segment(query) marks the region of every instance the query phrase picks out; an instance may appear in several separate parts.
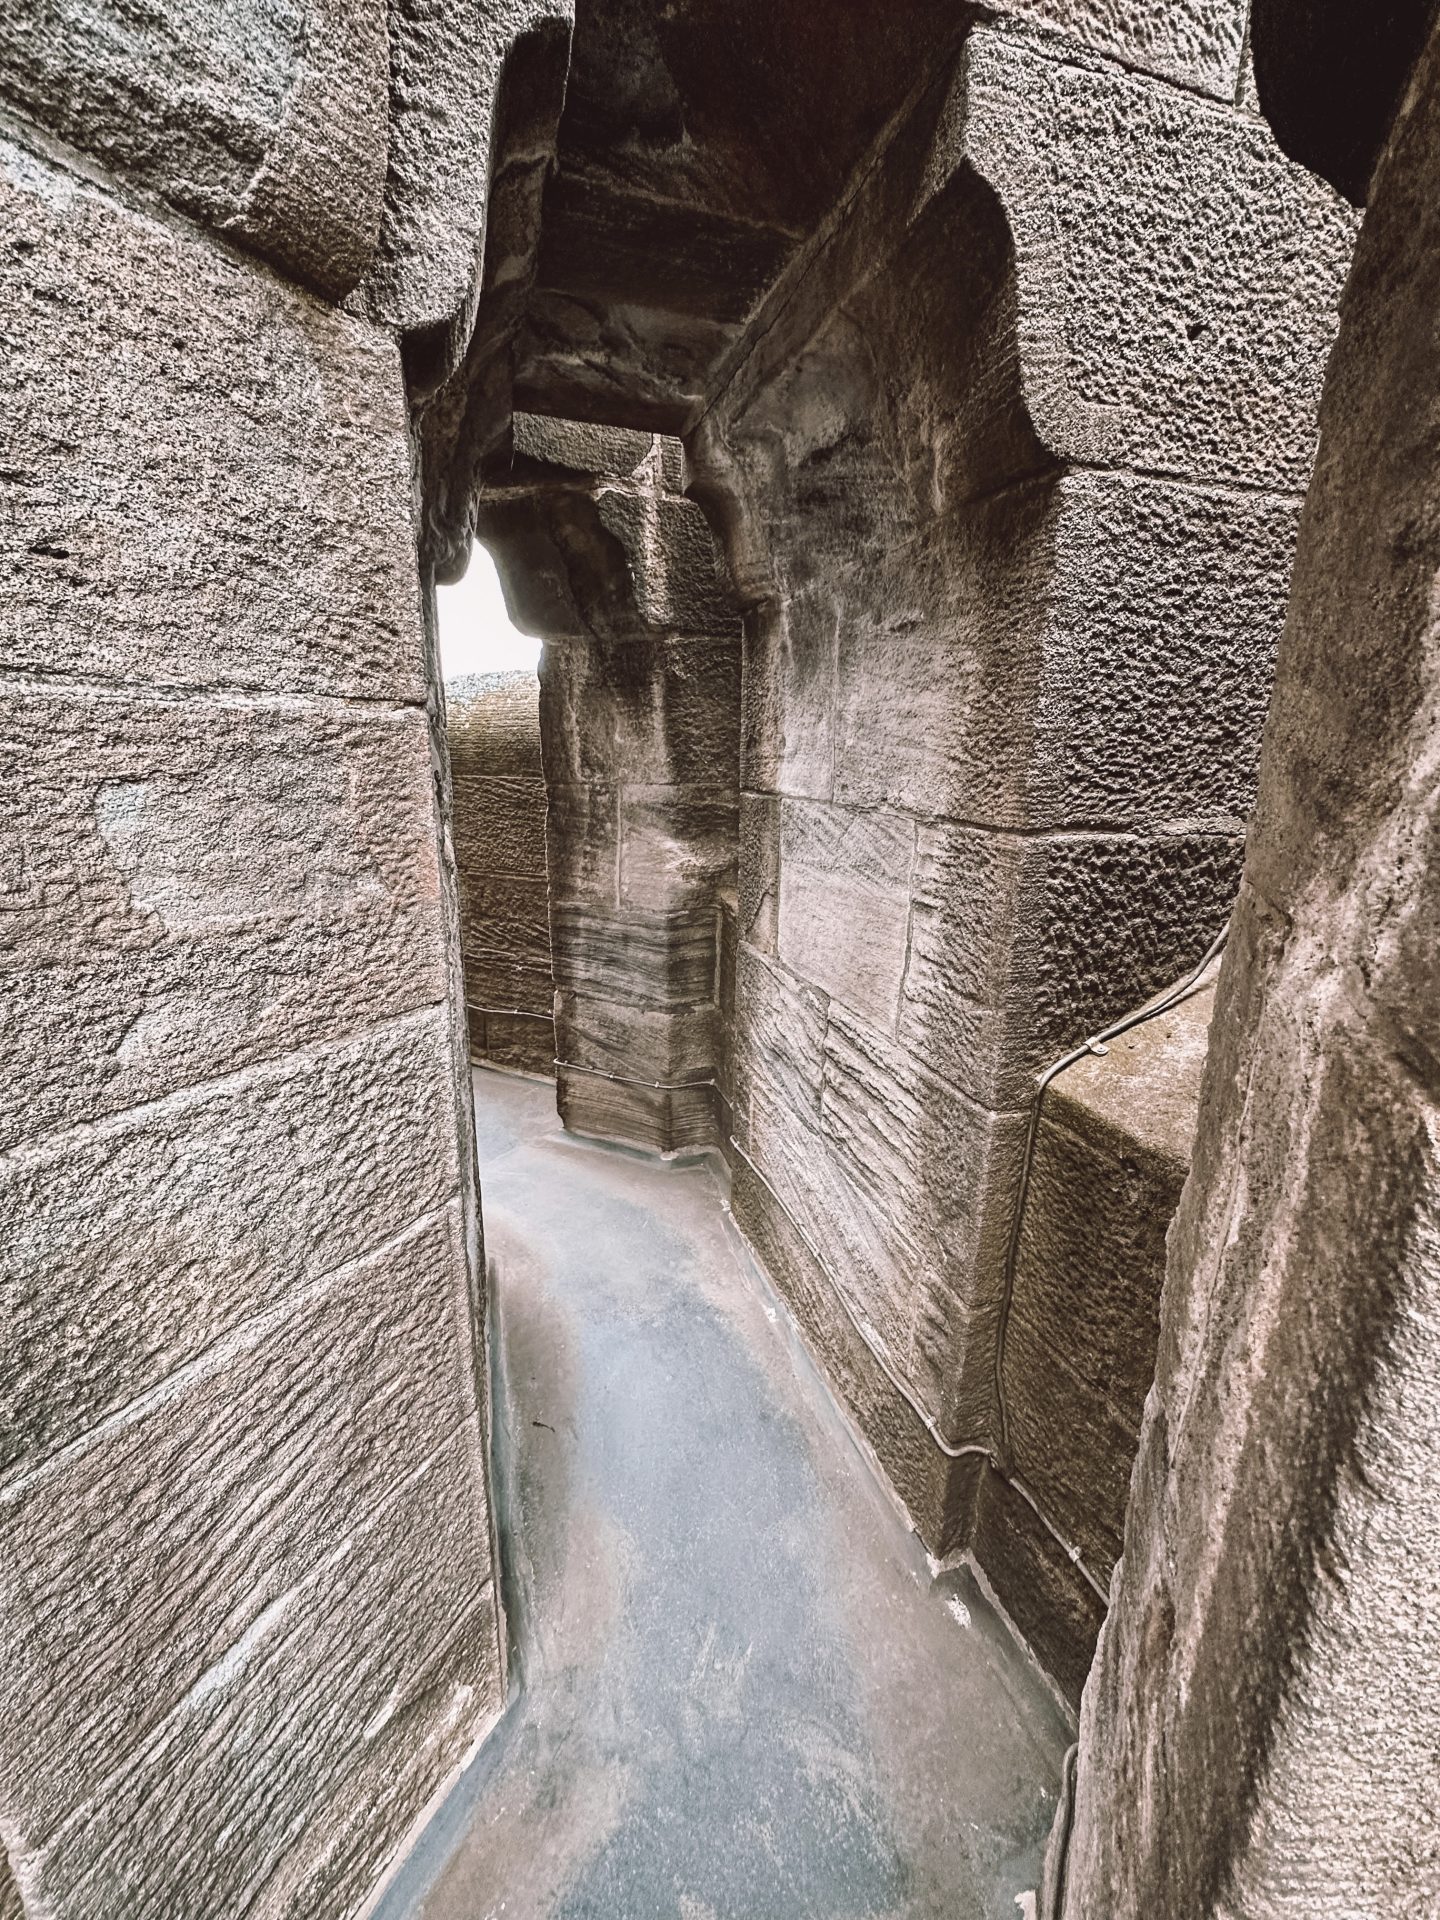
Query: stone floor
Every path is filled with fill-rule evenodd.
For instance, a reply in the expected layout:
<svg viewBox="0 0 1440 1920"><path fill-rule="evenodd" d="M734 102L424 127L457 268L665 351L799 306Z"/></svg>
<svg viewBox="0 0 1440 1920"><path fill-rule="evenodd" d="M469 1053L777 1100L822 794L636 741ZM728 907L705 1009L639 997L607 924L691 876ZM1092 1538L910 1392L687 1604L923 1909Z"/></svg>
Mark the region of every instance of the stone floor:
<svg viewBox="0 0 1440 1920"><path fill-rule="evenodd" d="M705 1164L665 1165L563 1136L546 1084L477 1072L476 1107L497 1342L496 1470L514 1658L510 1709L390 1887L376 1920L849 1920L860 1915L1012 1920L1031 1906L1068 1730L963 1568L937 1576L857 1448L778 1304L733 1233L714 1172Z"/></svg>

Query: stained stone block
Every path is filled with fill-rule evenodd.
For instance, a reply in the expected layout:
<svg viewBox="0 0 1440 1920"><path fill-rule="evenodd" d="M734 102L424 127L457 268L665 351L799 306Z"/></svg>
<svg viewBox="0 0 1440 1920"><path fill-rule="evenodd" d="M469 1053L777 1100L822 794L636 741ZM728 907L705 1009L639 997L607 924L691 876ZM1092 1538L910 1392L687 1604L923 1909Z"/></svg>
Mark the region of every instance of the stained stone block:
<svg viewBox="0 0 1440 1920"><path fill-rule="evenodd" d="M298 1920L318 1911L355 1912L429 1800L452 1776L499 1711L492 1597L457 1514L453 1441L418 1478L405 1514L385 1514L282 1601L242 1653L244 1684L198 1684L197 1695L111 1780L99 1815L67 1821L43 1854L38 1878L43 1892L103 1884L146 1920L202 1920L243 1903L256 1879L265 1879L268 1911ZM163 1789L177 1765L194 1784L195 1799L181 1810ZM304 1812L317 1792L327 1792L337 1820L303 1822ZM388 1607L402 1608L406 1632L390 1629ZM238 1832L225 1820L228 1807L240 1812ZM238 1760L242 1745L252 1751L248 1767Z"/></svg>
<svg viewBox="0 0 1440 1920"><path fill-rule="evenodd" d="M712 1076L721 1039L717 1006L659 1008L636 1004L635 999L614 1000L562 990L556 994L555 1022L563 1059L574 1065L653 1082L702 1081Z"/></svg>
<svg viewBox="0 0 1440 1920"><path fill-rule="evenodd" d="M635 910L621 916L572 902L556 903L552 915L556 986L649 1008L685 1007L713 1004L716 990L716 910L653 915Z"/></svg>
<svg viewBox="0 0 1440 1920"><path fill-rule="evenodd" d="M806 801L786 799L781 806L781 855L778 952L785 965L884 1030L893 1030L906 971L915 829L910 821L893 815L859 813Z"/></svg>
<svg viewBox="0 0 1440 1920"><path fill-rule="evenodd" d="M778 933L780 850L780 805L778 799L764 794L741 793L739 797L737 904L737 937L755 950L774 957Z"/></svg>
<svg viewBox="0 0 1440 1920"><path fill-rule="evenodd" d="M767 603L747 618L741 698L740 776L743 787L826 800L833 796L836 681L841 609L834 596L818 588L791 600Z"/></svg>
<svg viewBox="0 0 1440 1920"><path fill-rule="evenodd" d="M1078 1708L1104 1612L1103 1604L1028 1502L987 1465L980 1470L972 1540L974 1554L1013 1622L1041 1664L1073 1708Z"/></svg>
<svg viewBox="0 0 1440 1920"><path fill-rule="evenodd" d="M736 766L740 664L738 639L660 634L620 643L548 645L541 667L542 732L545 743L547 782L553 787L630 782L666 785L718 786L720 773Z"/></svg>
<svg viewBox="0 0 1440 1920"><path fill-rule="evenodd" d="M414 332L427 344L425 374L433 382L454 369L467 343L479 293L492 149L502 125L507 69L519 77L535 135L547 126L552 136L562 99L574 7L570 0L493 0L481 9L455 0L393 0L389 8L390 73L388 174L377 257L361 291L366 308L388 325Z"/></svg>
<svg viewBox="0 0 1440 1920"><path fill-rule="evenodd" d="M557 1072L557 1105L566 1130L603 1139L627 1142L659 1154L698 1150L713 1145L716 1137L714 1091L709 1084L689 1089L658 1089L629 1085L559 1068Z"/></svg>
<svg viewBox="0 0 1440 1920"><path fill-rule="evenodd" d="M848 1219L863 1211L890 1258L908 1313L907 1372L951 1438L983 1440L989 1431L994 1353L1009 1229L1017 1193L1027 1115L993 1115L935 1077L928 1065L831 1004L825 1035L820 1103L820 1135L854 1198L853 1208L835 1210L833 1223L844 1241Z"/></svg>
<svg viewBox="0 0 1440 1920"><path fill-rule="evenodd" d="M1213 996L1209 989L1114 1041L1105 1057L1076 1062L1046 1092L1030 1180L1003 1358L1008 1433L1015 1468L1042 1508L1098 1579L1107 1583L1121 1549L1127 1500L1144 1401L1153 1379L1167 1230L1189 1167ZM1088 1667L1099 1615L1082 1575L1069 1573L1023 1506L996 1489L982 1508L990 1523L977 1541L977 1555L1005 1607L1047 1646L1073 1700Z"/></svg>
<svg viewBox="0 0 1440 1920"><path fill-rule="evenodd" d="M620 794L619 904L659 913L698 907L714 901L718 889L734 879L739 812L733 786L716 790L626 785Z"/></svg>
<svg viewBox="0 0 1440 1920"><path fill-rule="evenodd" d="M396 346L384 335L205 245L196 234L122 208L104 193L0 141L0 330L6 335L9 396L0 514L10 529L0 610L0 666L45 671L58 661L79 677L138 679L161 685L301 691L418 701L425 685L404 395ZM48 10L7 9L0 36L33 30Z"/></svg>
<svg viewBox="0 0 1440 1920"><path fill-rule="evenodd" d="M590 902L597 906L619 906L620 832L619 817L621 798L618 788L589 784L572 786L550 785L547 790L547 862L552 898L555 902Z"/></svg>
<svg viewBox="0 0 1440 1920"><path fill-rule="evenodd" d="M466 949L483 950L521 965L544 966L550 951L548 884L543 877L534 880L509 873L485 873L469 869L461 882L461 914L462 936Z"/></svg>
<svg viewBox="0 0 1440 1920"><path fill-rule="evenodd" d="M666 494L611 486L602 487L597 498L599 525L624 547L631 572L635 611L639 622L649 629L710 638L738 633L739 622L714 537L701 509L695 503Z"/></svg>
<svg viewBox="0 0 1440 1920"><path fill-rule="evenodd" d="M887 557L882 578L867 570L837 586L847 608L839 659L834 769L836 800L1019 828L1208 826L1237 832L1252 802L1259 742L1285 600L1299 506L1284 497L1181 487L1129 476L1076 472L968 510L938 533Z"/></svg>
<svg viewBox="0 0 1440 1920"><path fill-rule="evenodd" d="M1 1722L9 1836L33 1864L49 1900L75 1902L86 1879L106 1874L131 1887L128 1912L222 1911L324 1796L340 1788L368 1723L436 1655L486 1590L488 1543L472 1519L480 1485L469 1344L455 1297L433 1279L457 1258L458 1220L446 1210L302 1288L276 1310L251 1320L134 1411L5 1489L8 1577L22 1582L25 1604L10 1596L11 1677L31 1706L29 1722ZM496 1704L493 1639L483 1641L468 1718L476 1731ZM248 1806L239 1847L220 1847L217 1836ZM196 1821L218 1840L196 1845ZM244 1726L267 1729L263 1738L238 1738ZM398 1604L408 1632L392 1631Z"/></svg>
<svg viewBox="0 0 1440 1920"><path fill-rule="evenodd" d="M0 1161L0 1207L11 1222L0 1270L0 1311L11 1334L0 1357L0 1476L26 1471L164 1381L257 1314L281 1310L300 1288L394 1236L419 1212L433 1211L453 1191L458 1179L448 1020L428 1010L352 1038L251 1069L218 1084L170 1097L49 1144L20 1148Z"/></svg>
<svg viewBox="0 0 1440 1920"><path fill-rule="evenodd" d="M533 672L513 672L458 676L445 681L446 731L454 783L543 779L538 682Z"/></svg>
<svg viewBox="0 0 1440 1920"><path fill-rule="evenodd" d="M0 25L0 91L19 113L94 156L107 169L131 178L338 299L351 289L370 262L378 232L389 136L387 27L384 0L303 0L282 7L256 0L155 0L141 11L114 0L55 0L54 5L10 7Z"/></svg>
<svg viewBox="0 0 1440 1920"><path fill-rule="evenodd" d="M11 1070L0 1106L0 1140L97 1117L445 997L430 750L423 711L331 711L291 703L194 701L34 686L0 700L4 776L0 815L8 949L3 991Z"/></svg>
<svg viewBox="0 0 1440 1920"><path fill-rule="evenodd" d="M747 1121L753 1090L774 1090L789 1110L803 1114L812 1127L818 1126L825 1039L830 1003L825 993L790 974L742 941L736 955L734 1062L734 1096L737 1118Z"/></svg>

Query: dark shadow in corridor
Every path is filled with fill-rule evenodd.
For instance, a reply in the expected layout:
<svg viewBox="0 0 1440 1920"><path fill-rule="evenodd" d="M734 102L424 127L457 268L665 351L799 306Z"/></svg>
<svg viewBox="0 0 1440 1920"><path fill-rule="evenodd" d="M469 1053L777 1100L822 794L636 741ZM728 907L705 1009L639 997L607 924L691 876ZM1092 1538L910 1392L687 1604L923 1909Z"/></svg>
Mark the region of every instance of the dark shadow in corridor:
<svg viewBox="0 0 1440 1920"><path fill-rule="evenodd" d="M481 1071L476 1104L497 1348L497 1484L516 1660L508 1715L436 1816L380 1908L381 1920L846 1920L866 1916L1015 1920L1018 1896L1035 1886L1068 1729L963 1568L937 1576L865 1463L778 1305L737 1242L709 1164L667 1165L565 1138L545 1086Z"/></svg>

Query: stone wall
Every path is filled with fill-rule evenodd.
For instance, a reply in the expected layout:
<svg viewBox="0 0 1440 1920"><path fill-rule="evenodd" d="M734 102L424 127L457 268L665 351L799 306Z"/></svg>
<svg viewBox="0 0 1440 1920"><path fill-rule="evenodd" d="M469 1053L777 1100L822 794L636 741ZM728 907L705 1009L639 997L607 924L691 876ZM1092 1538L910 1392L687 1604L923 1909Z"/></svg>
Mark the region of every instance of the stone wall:
<svg viewBox="0 0 1440 1920"><path fill-rule="evenodd" d="M1073 1816L1057 1828L1048 1896L1065 1920L1331 1920L1440 1911L1440 1251L1440 1064L1435 1015L1440 649L1440 32L1434 31L1412 79L1397 74L1395 123L1378 165L1327 379L1315 476L1306 506L1234 933L1220 979L1193 1171L1172 1233L1155 1388L1148 1406L1112 1605L1083 1707Z"/></svg>
<svg viewBox="0 0 1440 1920"><path fill-rule="evenodd" d="M666 1152L713 1144L728 1123L727 930L734 925L740 662L738 624L709 529L699 508L679 495L680 450L674 441L520 417L509 470L481 495L478 525L505 562L506 587L527 630L544 633L540 715L546 784L559 1109L568 1128Z"/></svg>
<svg viewBox="0 0 1440 1920"><path fill-rule="evenodd" d="M0 968L3 1347L0 1351L0 1813L7 1912L72 1917L344 1916L358 1911L424 1809L497 1715L504 1674L486 1487L482 1281L443 737L436 725L429 592L417 560L407 328L473 302L485 179L483 130L506 42L530 16L512 7L465 69L480 151L402 168L431 135L399 141L390 107L423 70L403 7L333 5L127 6L9 7L0 23L0 251L6 591L0 609Z"/></svg>
<svg viewBox="0 0 1440 1920"><path fill-rule="evenodd" d="M1122 1541L1129 1484L1146 1396L1153 1381L1167 1235L1190 1164L1213 1001L1213 968L1197 992L1111 1041L1102 1056L1084 1055L1050 1083L1043 1096L999 1340L998 1382L1013 1470L1077 1555L1081 1577L1057 1582L1033 1551L1033 1531L1012 1528L1001 1503L983 1495L976 1516L976 1551L1005 1607L1073 1704L1078 1704Z"/></svg>
<svg viewBox="0 0 1440 1920"><path fill-rule="evenodd" d="M1286 161L1254 114L1069 52L1041 36L1000 28L972 31L955 63L919 89L760 309L688 436L694 489L723 529L745 619L735 1067L736 1215L788 1293L933 1549L1011 1539L1038 1587L1093 1609L1090 1590L1014 1478L996 1417L996 1342L1020 1161L1037 1072L1049 1061L1187 970L1225 923L1234 896L1323 363L1353 231L1347 209Z"/></svg>
<svg viewBox="0 0 1440 1920"><path fill-rule="evenodd" d="M446 726L452 772L453 820L470 1053L473 1061L553 1077L555 1040L546 843L546 793L541 754L539 686L535 673L520 671L457 678L445 682Z"/></svg>

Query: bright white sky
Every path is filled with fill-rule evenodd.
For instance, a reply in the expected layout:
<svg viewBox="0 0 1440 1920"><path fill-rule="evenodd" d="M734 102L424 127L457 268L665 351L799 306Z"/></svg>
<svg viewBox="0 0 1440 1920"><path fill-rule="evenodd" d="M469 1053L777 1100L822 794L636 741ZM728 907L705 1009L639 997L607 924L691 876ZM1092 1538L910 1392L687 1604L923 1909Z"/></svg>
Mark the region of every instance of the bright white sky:
<svg viewBox="0 0 1440 1920"><path fill-rule="evenodd" d="M457 584L436 588L441 678L448 680L464 675L519 670L536 671L541 648L540 640L520 633L510 622L494 560L482 544L474 543L467 571Z"/></svg>

